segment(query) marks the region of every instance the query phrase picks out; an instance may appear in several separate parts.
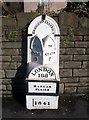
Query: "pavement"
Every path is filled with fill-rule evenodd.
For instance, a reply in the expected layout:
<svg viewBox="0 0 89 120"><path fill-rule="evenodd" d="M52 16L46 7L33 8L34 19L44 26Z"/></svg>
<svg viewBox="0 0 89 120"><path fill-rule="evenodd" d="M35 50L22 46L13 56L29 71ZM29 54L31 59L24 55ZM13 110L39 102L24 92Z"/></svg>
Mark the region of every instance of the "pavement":
<svg viewBox="0 0 89 120"><path fill-rule="evenodd" d="M62 120L70 119L70 120L74 118L76 119L77 118L84 120L85 119L89 120L89 95L85 95L83 96L60 96L59 103L59 109L55 110L30 110L26 109L26 108L25 104L23 104L24 102L22 103L18 100L16 98L12 97L6 98L8 97L2 98L2 120L6 120L10 119L11 120L15 119L17 120L17 118L21 118L21 120L23 120L23 117L26 120L26 118L34 120L32 119L40 119L45 118L45 119L49 118L53 118L53 120L58 119L62 119L60 120L64 119Z"/></svg>

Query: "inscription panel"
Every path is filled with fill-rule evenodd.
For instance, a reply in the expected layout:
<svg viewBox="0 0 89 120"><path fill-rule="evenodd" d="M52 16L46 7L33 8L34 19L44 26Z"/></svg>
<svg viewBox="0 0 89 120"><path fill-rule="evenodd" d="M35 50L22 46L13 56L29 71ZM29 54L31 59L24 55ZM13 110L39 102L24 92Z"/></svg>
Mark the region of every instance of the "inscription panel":
<svg viewBox="0 0 89 120"><path fill-rule="evenodd" d="M56 52L57 51L56 46L54 40L50 37L49 37L45 39L44 50L44 54L43 61L44 59L44 64L52 63L57 61L57 57Z"/></svg>
<svg viewBox="0 0 89 120"><path fill-rule="evenodd" d="M30 72L29 77L29 79L37 79L37 78L42 80L43 78L44 80L53 79L51 80L55 79L55 73L51 68L44 66L40 66L35 68Z"/></svg>
<svg viewBox="0 0 89 120"><path fill-rule="evenodd" d="M28 93L56 93L57 85L57 83L51 82L28 82Z"/></svg>
<svg viewBox="0 0 89 120"><path fill-rule="evenodd" d="M58 107L58 96L32 96L34 95L30 96L27 95L26 97L27 103L27 108L30 109L57 109Z"/></svg>

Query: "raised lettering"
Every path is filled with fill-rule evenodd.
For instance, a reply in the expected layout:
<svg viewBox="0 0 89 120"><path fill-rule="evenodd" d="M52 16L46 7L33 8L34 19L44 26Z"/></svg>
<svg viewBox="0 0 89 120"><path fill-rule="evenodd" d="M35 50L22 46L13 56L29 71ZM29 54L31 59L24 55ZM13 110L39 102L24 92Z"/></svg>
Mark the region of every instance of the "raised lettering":
<svg viewBox="0 0 89 120"><path fill-rule="evenodd" d="M53 72L50 68L46 67L39 67L35 69L32 69L34 70L30 73L34 76L37 75L37 77L42 78L49 78L47 77L55 75L54 70Z"/></svg>
<svg viewBox="0 0 89 120"><path fill-rule="evenodd" d="M37 69L40 71L38 72L42 71L42 67Z"/></svg>
<svg viewBox="0 0 89 120"><path fill-rule="evenodd" d="M32 34L35 34L35 31L40 24L44 22L51 28L52 32L53 35L55 32L54 28L50 22L46 20L45 21L41 21L36 24L33 30Z"/></svg>

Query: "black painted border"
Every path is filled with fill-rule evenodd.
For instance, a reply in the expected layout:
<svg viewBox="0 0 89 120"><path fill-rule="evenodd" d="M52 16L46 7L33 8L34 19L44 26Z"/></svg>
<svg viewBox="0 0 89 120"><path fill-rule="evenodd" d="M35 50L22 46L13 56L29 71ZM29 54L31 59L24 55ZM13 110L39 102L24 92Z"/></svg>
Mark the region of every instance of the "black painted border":
<svg viewBox="0 0 89 120"><path fill-rule="evenodd" d="M26 80L26 95L39 95L43 96L41 95L52 96L58 96L59 94L59 81L55 81L43 80ZM28 90L28 82L47 82L56 83L56 92L54 93L41 93L43 92L39 93L29 93Z"/></svg>

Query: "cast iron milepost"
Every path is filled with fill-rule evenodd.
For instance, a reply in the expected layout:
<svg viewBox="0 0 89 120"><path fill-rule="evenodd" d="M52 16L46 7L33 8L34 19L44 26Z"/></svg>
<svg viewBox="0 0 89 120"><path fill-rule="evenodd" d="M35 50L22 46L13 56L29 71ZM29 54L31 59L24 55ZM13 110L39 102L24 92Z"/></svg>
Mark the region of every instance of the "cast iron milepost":
<svg viewBox="0 0 89 120"><path fill-rule="evenodd" d="M27 67L26 86L26 105L27 109L58 109L59 91L59 83L60 79L59 74L59 59L60 41L60 31L58 25L54 19L46 15L45 10L42 15L35 18L30 24L28 28L27 43Z"/></svg>

